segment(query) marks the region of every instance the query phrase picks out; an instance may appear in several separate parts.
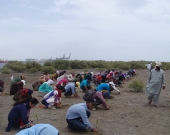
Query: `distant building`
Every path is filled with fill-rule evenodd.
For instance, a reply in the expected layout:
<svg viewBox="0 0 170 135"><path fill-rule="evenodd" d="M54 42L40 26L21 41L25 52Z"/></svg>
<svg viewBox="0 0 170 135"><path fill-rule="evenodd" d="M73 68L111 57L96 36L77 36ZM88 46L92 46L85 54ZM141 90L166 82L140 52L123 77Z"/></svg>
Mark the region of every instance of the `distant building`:
<svg viewBox="0 0 170 135"><path fill-rule="evenodd" d="M36 62L38 60L34 59L25 59L26 62Z"/></svg>
<svg viewBox="0 0 170 135"><path fill-rule="evenodd" d="M8 62L8 60L4 60L0 59L0 69L2 69Z"/></svg>

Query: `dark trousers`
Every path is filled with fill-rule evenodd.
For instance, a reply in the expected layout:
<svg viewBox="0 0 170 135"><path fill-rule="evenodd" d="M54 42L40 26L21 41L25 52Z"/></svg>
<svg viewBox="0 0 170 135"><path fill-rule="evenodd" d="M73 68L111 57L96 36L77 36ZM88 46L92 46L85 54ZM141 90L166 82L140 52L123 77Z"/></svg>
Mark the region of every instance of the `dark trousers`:
<svg viewBox="0 0 170 135"><path fill-rule="evenodd" d="M71 96L72 95L72 91L71 88L67 90L64 94L66 96Z"/></svg>
<svg viewBox="0 0 170 135"><path fill-rule="evenodd" d="M70 129L76 131L83 131L83 132L87 131L87 127L83 122L80 116L79 118L73 119L66 119L67 122ZM87 117L89 118L91 114L91 112L90 111L86 111Z"/></svg>
<svg viewBox="0 0 170 135"><path fill-rule="evenodd" d="M82 92L86 92L86 90L84 86L80 88L84 91ZM89 89L90 89L90 86L85 86Z"/></svg>
<svg viewBox="0 0 170 135"><path fill-rule="evenodd" d="M97 98L96 99L96 106L102 104L103 104L102 100L101 100Z"/></svg>

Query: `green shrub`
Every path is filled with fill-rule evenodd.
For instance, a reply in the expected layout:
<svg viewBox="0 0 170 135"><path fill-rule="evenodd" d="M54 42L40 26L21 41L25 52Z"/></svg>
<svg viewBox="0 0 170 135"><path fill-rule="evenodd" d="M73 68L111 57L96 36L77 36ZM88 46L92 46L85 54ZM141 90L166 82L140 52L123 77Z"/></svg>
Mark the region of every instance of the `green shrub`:
<svg viewBox="0 0 170 135"><path fill-rule="evenodd" d="M106 69L102 68L97 68L96 70L100 72L102 72Z"/></svg>
<svg viewBox="0 0 170 135"><path fill-rule="evenodd" d="M134 89L132 90L138 92L143 91L144 90L142 90L144 86L144 83L140 80L133 80L132 83L129 84L128 88Z"/></svg>
<svg viewBox="0 0 170 135"><path fill-rule="evenodd" d="M85 72L88 72L90 70L87 68L82 70Z"/></svg>
<svg viewBox="0 0 170 135"><path fill-rule="evenodd" d="M28 71L31 73L36 73L38 70L36 68L32 68Z"/></svg>
<svg viewBox="0 0 170 135"><path fill-rule="evenodd" d="M41 71L44 72L48 72L50 74L55 73L55 71L54 67L50 66L43 66L42 68L41 66Z"/></svg>
<svg viewBox="0 0 170 135"><path fill-rule="evenodd" d="M22 62L14 61L12 61L10 62L7 64L6 64L4 68L8 68L14 71L19 72L24 72L26 69L25 63L24 65Z"/></svg>
<svg viewBox="0 0 170 135"><path fill-rule="evenodd" d="M7 68L4 68L2 71L3 74L10 74L11 72L11 70Z"/></svg>
<svg viewBox="0 0 170 135"><path fill-rule="evenodd" d="M12 70L20 73L20 72L24 72L26 69L25 65L13 65L13 66Z"/></svg>
<svg viewBox="0 0 170 135"><path fill-rule="evenodd" d="M26 68L26 69L31 70L29 69L36 68L38 70L40 70L41 66L39 63L35 62L28 62L25 64Z"/></svg>
<svg viewBox="0 0 170 135"><path fill-rule="evenodd" d="M129 65L125 63L126 64L122 64L121 68L123 69L121 70L129 70L130 69L130 65Z"/></svg>

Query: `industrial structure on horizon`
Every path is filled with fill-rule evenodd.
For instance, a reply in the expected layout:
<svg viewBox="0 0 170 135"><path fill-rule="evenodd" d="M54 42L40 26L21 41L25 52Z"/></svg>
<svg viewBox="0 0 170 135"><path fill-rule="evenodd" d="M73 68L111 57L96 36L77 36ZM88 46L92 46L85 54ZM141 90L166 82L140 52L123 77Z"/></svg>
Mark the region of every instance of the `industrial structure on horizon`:
<svg viewBox="0 0 170 135"><path fill-rule="evenodd" d="M52 57L49 59L43 59L39 60L30 58L26 59L25 58L25 62L38 62L39 63L49 61L62 60L70 60L71 54L71 52L67 58L64 53L63 56L64 57L56 57L56 59L52 59Z"/></svg>
<svg viewBox="0 0 170 135"><path fill-rule="evenodd" d="M52 57L49 59L41 59L41 60L30 58L25 59L25 61L20 61L24 63L31 62L36 62L42 65L45 65L43 64L48 61L52 62L50 61L61 60L70 60L71 54L71 52L67 58L67 55L66 57L64 53L62 57L56 57L56 59L52 59ZM1 59L0 60L0 69L2 69L7 63L8 65L8 61L11 61L9 60L5 59L7 60Z"/></svg>

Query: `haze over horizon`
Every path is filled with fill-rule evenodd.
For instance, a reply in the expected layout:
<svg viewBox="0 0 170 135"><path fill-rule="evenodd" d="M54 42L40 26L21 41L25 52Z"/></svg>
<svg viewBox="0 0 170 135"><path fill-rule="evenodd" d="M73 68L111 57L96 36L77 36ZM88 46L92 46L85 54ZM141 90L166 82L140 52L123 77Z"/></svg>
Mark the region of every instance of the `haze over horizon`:
<svg viewBox="0 0 170 135"><path fill-rule="evenodd" d="M0 11L0 59L16 60L23 61L28 58L37 59L54 59L57 57L62 57L64 53L68 57L71 51L71 60L95 60L118 61L161 61L170 62L168 53L170 49L170 37L169 39L170 31L170 1L168 0L124 0L104 0L106 1L98 0L51 0L46 1L38 0L1 0Z"/></svg>

